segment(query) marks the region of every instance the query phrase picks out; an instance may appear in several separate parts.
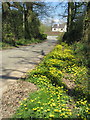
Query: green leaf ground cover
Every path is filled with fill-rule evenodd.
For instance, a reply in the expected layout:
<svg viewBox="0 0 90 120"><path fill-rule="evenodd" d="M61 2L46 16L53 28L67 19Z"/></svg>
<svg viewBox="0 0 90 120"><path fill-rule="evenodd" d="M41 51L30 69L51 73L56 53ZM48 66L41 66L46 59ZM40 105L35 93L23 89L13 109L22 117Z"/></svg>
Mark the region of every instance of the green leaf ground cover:
<svg viewBox="0 0 90 120"><path fill-rule="evenodd" d="M30 94L30 96L22 101L20 102L20 106L13 117L16 118L62 118L60 119L65 118L67 119L72 118L88 119L90 118L89 113L90 113L89 109L90 105L88 101L87 95L89 94L88 87L88 80L87 69L84 65L80 65L77 59L74 54L74 52L71 48L71 47L64 43L61 43L61 45L57 45L52 52L45 56L43 60L40 64L39 66L38 66L33 70L29 72L28 73L26 81L32 82L33 83L39 87L39 89L37 92ZM63 79L67 80L67 79L73 82L74 82L75 86L72 88L74 89L70 88L67 87L68 83L66 85L65 83L63 80ZM69 94L70 90L73 94L71 95Z"/></svg>

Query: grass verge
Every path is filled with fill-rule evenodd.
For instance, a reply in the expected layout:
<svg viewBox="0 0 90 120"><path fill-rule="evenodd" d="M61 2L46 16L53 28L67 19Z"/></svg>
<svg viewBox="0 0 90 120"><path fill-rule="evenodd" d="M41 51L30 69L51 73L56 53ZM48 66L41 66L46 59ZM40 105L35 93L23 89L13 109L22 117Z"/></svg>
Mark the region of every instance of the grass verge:
<svg viewBox="0 0 90 120"><path fill-rule="evenodd" d="M17 47L22 46L30 45L31 44L36 43L40 43L46 40L45 38L44 40L36 39L32 38L31 40L27 40L23 39L18 40L13 43L11 42L12 43L8 43L0 42L0 48L4 49Z"/></svg>

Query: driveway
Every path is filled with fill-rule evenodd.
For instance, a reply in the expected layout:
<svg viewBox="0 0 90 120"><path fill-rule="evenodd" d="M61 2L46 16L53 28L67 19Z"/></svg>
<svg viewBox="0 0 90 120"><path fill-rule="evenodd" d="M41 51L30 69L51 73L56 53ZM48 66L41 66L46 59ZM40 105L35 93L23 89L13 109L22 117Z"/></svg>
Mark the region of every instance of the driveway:
<svg viewBox="0 0 90 120"><path fill-rule="evenodd" d="M42 43L34 44L27 46L22 46L18 48L4 50L0 51L0 54L2 54L2 66L1 64L2 71L0 73L1 80L0 81L0 99L2 95L2 94L6 89L7 88L9 83L12 82L16 81L17 80L23 76L24 76L27 71L32 69L36 67L35 66L42 60L40 59L44 56L41 53L42 49L45 53L45 54L49 53L54 47L56 45L57 41L56 37L58 36L48 36L46 41Z"/></svg>

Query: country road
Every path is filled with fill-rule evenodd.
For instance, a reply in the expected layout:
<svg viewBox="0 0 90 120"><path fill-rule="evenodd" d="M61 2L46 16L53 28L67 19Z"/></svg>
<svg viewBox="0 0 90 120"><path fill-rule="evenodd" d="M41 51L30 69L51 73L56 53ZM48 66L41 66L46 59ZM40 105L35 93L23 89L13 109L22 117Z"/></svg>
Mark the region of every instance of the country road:
<svg viewBox="0 0 90 120"><path fill-rule="evenodd" d="M41 53L42 49L45 53L46 54L48 53L53 49L57 42L56 36L48 36L46 41L42 43L34 44L27 46L22 46L18 48L9 49L0 51L0 54L2 54L2 72L0 74L1 79L0 82L0 99L2 94L5 91L8 86L8 83L12 82L19 79L22 76L29 70L33 69L40 61L43 56L42 54L41 56Z"/></svg>

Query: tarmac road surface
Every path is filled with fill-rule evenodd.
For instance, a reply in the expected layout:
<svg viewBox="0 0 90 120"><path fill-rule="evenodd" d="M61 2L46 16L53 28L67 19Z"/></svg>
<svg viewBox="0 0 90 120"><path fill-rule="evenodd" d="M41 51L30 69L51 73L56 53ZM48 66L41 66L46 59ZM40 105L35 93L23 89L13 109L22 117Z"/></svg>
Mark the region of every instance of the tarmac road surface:
<svg viewBox="0 0 90 120"><path fill-rule="evenodd" d="M44 57L43 56L41 52L43 50L45 54L49 53L54 47L56 45L57 41L56 37L58 36L48 36L46 41L45 41L42 43L34 44L27 46L22 46L18 48L9 49L0 51L0 56L2 53L2 64L0 64L1 65L1 69L0 76L1 77L0 84L0 100L1 98L3 93L7 88L9 83L12 82L16 81L17 80L23 76L27 71L32 69L35 68L35 64L36 65L42 60L40 59Z"/></svg>

